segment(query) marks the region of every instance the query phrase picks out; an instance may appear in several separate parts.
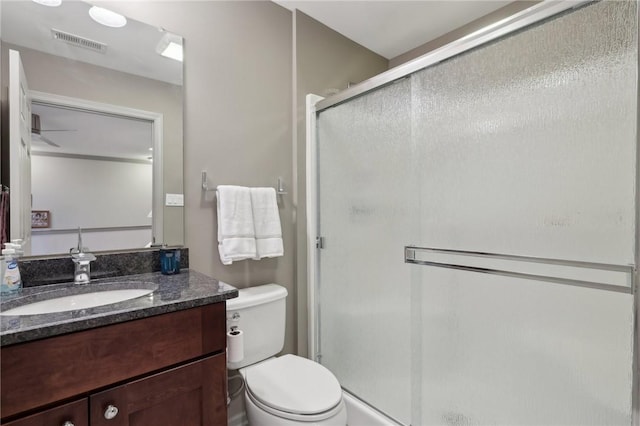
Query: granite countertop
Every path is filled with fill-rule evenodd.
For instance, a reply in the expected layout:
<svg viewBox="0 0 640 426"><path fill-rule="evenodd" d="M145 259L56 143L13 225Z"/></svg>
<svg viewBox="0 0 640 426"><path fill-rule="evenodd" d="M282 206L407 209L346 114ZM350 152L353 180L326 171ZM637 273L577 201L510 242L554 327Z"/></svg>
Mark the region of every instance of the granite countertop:
<svg viewBox="0 0 640 426"><path fill-rule="evenodd" d="M123 276L105 279L93 280L88 284L64 283L25 288L15 295L3 296L0 311L4 311L28 303L88 292L133 288L156 289L149 295L117 303L79 310L46 314L14 316L0 315L0 347L103 326L191 308L224 301L238 296L238 292L236 288L193 270L183 269L178 275L163 275L158 272Z"/></svg>

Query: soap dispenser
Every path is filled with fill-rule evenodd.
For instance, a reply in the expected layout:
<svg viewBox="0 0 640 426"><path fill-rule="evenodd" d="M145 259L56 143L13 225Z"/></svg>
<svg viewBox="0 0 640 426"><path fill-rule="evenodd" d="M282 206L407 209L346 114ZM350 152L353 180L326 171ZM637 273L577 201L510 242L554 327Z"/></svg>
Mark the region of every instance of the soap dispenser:
<svg viewBox="0 0 640 426"><path fill-rule="evenodd" d="M6 248L2 250L2 260L1 264L2 272L2 280L0 284L0 294L9 294L17 292L22 288L22 284L16 252L16 250L11 243L5 243Z"/></svg>

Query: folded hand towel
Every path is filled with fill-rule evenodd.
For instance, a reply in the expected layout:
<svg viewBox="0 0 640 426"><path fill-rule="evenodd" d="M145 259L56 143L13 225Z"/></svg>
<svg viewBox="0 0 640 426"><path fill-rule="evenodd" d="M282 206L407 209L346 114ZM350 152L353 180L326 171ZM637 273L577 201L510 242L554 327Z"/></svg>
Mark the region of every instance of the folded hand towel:
<svg viewBox="0 0 640 426"><path fill-rule="evenodd" d="M256 246L256 252L255 260L267 257L275 257L283 255L283 248L282 233L276 196L276 192L274 188L251 188L250 190L253 213L253 220L255 228Z"/></svg>
<svg viewBox="0 0 640 426"><path fill-rule="evenodd" d="M229 185L220 185L216 189L218 221L218 247L221 261L224 265L228 265L237 260L256 258L256 244L252 208L251 196L249 188Z"/></svg>

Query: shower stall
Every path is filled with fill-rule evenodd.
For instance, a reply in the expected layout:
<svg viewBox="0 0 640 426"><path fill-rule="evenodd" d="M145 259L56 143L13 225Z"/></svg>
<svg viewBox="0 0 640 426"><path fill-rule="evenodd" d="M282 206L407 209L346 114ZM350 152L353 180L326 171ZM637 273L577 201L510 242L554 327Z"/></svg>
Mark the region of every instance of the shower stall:
<svg viewBox="0 0 640 426"><path fill-rule="evenodd" d="M308 153L310 334L310 354L335 374L345 390L400 424L411 425L638 425L637 275L638 245L638 4L634 1L573 2L542 2L508 19L324 100L309 103Z"/></svg>

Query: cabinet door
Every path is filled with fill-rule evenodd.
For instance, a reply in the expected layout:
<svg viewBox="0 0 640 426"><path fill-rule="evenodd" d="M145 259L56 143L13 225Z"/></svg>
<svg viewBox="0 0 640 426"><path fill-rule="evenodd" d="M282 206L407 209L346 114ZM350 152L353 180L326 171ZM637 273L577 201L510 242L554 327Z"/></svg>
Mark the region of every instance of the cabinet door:
<svg viewBox="0 0 640 426"><path fill-rule="evenodd" d="M88 400L85 398L80 400L49 409L27 417L3 424L6 426L88 426Z"/></svg>
<svg viewBox="0 0 640 426"><path fill-rule="evenodd" d="M92 426L121 426L178 425L182 426L225 425L227 421L226 402L226 355L222 353L142 379L90 396L90 413Z"/></svg>

